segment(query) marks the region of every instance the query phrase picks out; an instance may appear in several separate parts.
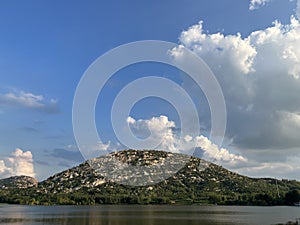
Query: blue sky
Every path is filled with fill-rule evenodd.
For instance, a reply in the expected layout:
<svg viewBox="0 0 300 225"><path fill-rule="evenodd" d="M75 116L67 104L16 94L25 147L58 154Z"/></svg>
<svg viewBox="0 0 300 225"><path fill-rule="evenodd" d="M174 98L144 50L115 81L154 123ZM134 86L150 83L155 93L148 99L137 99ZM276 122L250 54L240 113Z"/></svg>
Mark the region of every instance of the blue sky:
<svg viewBox="0 0 300 225"><path fill-rule="evenodd" d="M203 32L207 34L221 33L225 36L240 33L243 40L256 30L265 31L276 19L283 25L290 24L291 15L296 15L296 1L273 0L257 10L249 10L249 0L217 0L187 1L170 0L158 1L140 1L136 0L120 1L14 1L5 0L0 2L0 151L0 175L2 157L2 176L22 173L11 169L12 160L18 166L16 158L27 159L33 163L35 176L39 179L43 179L54 173L79 163L83 160L76 146L72 128L72 106L74 94L79 81L84 72L95 59L111 49L128 42L151 39L168 41L184 45L188 48L194 49L191 44L182 37L183 31L188 31L190 27L203 20ZM259 169L289 163L281 157L284 149L292 154L297 153L299 145L275 147L270 144L263 147L254 145L262 140L248 138L244 136L255 137L247 130L260 131L266 129L259 126L250 127L251 124L229 120L238 112L229 109L228 129L224 146L231 154L239 154L250 162L247 167L227 166L248 175L260 176L264 175L295 178L300 179L296 171L287 169L286 173L277 175L266 169L265 172ZM146 64L129 67L116 74L105 88L97 106L96 117L99 131L102 135L104 144L110 143L112 147L118 145L109 121L110 107L115 96L122 87L144 73L153 73L168 77L194 93L194 98L202 94L198 91L191 91L193 86L181 73L167 66ZM162 100L149 99L143 101L134 108L131 116L136 119L150 120L161 115L167 116L169 121L174 121L178 125L178 116L172 107ZM226 104L233 105L239 100L225 91ZM211 58L201 52L196 52L213 68ZM298 114L298 108L288 106L283 112ZM279 137L275 134L264 138L264 142L270 143ZM259 161L256 155L265 154L267 159ZM141 125L136 122L133 126L138 134ZM233 87L242 89L246 84L236 83ZM285 142L294 142L289 137L282 134ZM227 88L226 83L222 86L222 77L218 76L221 87ZM295 96L300 89L296 85ZM24 156L26 151L30 152L33 158L28 154ZM236 117L243 122L244 117ZM260 88L257 92L268 89ZM283 104L288 101L283 97ZM288 82L285 90L289 90ZM255 105L257 101L247 106ZM275 107L275 101L270 105ZM241 128L247 125L249 129ZM262 120L259 115L257 121ZM271 85L269 90L274 90ZM20 151L14 151L17 147Z"/></svg>

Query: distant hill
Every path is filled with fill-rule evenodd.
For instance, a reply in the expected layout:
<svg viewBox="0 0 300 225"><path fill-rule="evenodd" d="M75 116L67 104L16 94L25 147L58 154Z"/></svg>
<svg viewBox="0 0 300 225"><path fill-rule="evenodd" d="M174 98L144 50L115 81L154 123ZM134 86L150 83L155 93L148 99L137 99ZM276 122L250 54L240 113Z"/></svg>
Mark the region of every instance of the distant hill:
<svg viewBox="0 0 300 225"><path fill-rule="evenodd" d="M300 182L287 180L277 180L270 178L252 178L235 173L217 165L195 157L161 151L149 151L126 150L120 152L112 153L89 161L50 177L46 180L35 185L24 187L23 185L12 188L0 190L0 202L28 204L41 204L45 205L52 204L172 204L220 204L253 205L268 205L291 204L291 201L287 202L285 197L288 193L300 190ZM146 182L144 186L131 186L122 184L118 181L124 181L124 172L129 164L133 167L137 165L146 167L149 166L158 165L156 168L164 167L169 168L180 165L180 160L187 160L186 163L177 173L173 174L169 171L152 171L153 169L149 171L134 171L136 174L134 178L136 182ZM169 178L158 183L151 184L151 180L163 175ZM118 165L114 162L121 162L124 167L121 174L118 175ZM108 179L107 174L111 177L115 174L114 181Z"/></svg>
<svg viewBox="0 0 300 225"><path fill-rule="evenodd" d="M38 180L37 180L34 178L27 176L14 176L12 177L0 180L0 187L1 189L18 188L23 189L21 188L26 188L36 186L38 185Z"/></svg>

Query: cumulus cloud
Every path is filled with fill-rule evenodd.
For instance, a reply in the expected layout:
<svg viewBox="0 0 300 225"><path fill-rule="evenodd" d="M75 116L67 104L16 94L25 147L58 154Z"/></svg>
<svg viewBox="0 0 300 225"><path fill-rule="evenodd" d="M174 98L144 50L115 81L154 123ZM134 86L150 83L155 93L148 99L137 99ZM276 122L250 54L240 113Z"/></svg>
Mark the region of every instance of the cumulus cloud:
<svg viewBox="0 0 300 225"><path fill-rule="evenodd" d="M223 90L227 106L228 114L228 138L233 140L233 144L243 148L275 148L278 144L278 140L282 141L281 147L285 148L300 146L300 140L293 134L300 128L298 123L294 123L293 129L286 129L290 123L291 115L298 115L300 111L300 100L299 96L300 92L300 69L299 65L300 57L300 28L299 21L292 15L290 24L284 25L279 22L275 22L272 26L265 29L252 32L248 37L242 38L240 34L233 35L213 34L208 34L203 31L203 24L202 22L189 28L181 34L180 41L183 46L188 48L203 58L209 65L218 79ZM186 87L191 89L191 84L187 84ZM264 136L264 140L260 139ZM179 51L175 49L172 51Z"/></svg>
<svg viewBox="0 0 300 225"><path fill-rule="evenodd" d="M219 148L216 144L212 143L207 137L200 135L202 136L197 136L194 141L195 141L195 145L196 147L200 147L204 151L203 158L211 161L215 161L228 164L230 166L232 166L239 163L244 163L248 161L247 159L240 155L230 153L227 149L223 148Z"/></svg>
<svg viewBox="0 0 300 225"><path fill-rule="evenodd" d="M254 10L259 8L263 6L267 3L273 0L250 0L249 9L250 10Z"/></svg>
<svg viewBox="0 0 300 225"><path fill-rule="evenodd" d="M154 143L160 142L159 148L169 151L174 152L178 152L178 150L175 145L174 138L173 129L175 128L175 124L173 121L169 121L168 117L162 115L158 117L154 117L149 120L142 120L144 119L135 120L134 118L130 117L127 118L127 122L128 122L131 128L137 137L141 138L145 138L149 137L152 141ZM151 137L150 134L150 130L151 132Z"/></svg>
<svg viewBox="0 0 300 225"><path fill-rule="evenodd" d="M136 136L145 138L149 137L151 130L151 137L153 142L155 143L159 142L160 143L156 148L156 150L161 150L168 151L172 152L189 154L193 154L200 157L207 160L222 164L222 165L231 166L247 162L247 159L239 155L231 153L225 148L220 148L215 144L210 141L207 137L201 135L193 137L189 135L187 135L181 139L179 135L178 130L174 121L169 120L167 116L162 115L158 117L153 117L148 120L141 119L137 120L129 116L127 120L133 132ZM195 154L195 148L198 153ZM200 151L202 155L199 155Z"/></svg>
<svg viewBox="0 0 300 225"><path fill-rule="evenodd" d="M300 156L299 148L300 144L299 134L300 130L300 27L299 21L295 16L291 16L290 23L285 25L276 21L266 29L254 31L244 38L239 34L226 35L219 33L210 34L204 31L202 21L181 33L180 38L181 47L172 50L172 55L183 61L185 56L179 48L186 47L204 59L216 76L222 88L226 103L228 116L226 138L231 141L231 147L241 152L249 162L259 162L258 166L253 164L253 171L259 172L273 161L280 168L282 162L288 164L291 156ZM198 97L204 95L195 89L195 83L184 80L182 86ZM263 5L267 1L252 1L253 5L258 4ZM206 115L210 113L208 108Z"/></svg>
<svg viewBox="0 0 300 225"><path fill-rule="evenodd" d="M0 160L0 178L4 178L12 176L16 176L25 175L33 177L35 177L35 176L32 153L29 151L24 151L18 148L10 155L10 156L2 160Z"/></svg>
<svg viewBox="0 0 300 225"><path fill-rule="evenodd" d="M40 95L36 95L28 92L20 91L12 91L10 92L4 93L0 93L0 107L13 107L24 108L33 109L41 112L50 113L57 113L59 110L58 105L56 100L52 99L48 100L43 97L45 96Z"/></svg>
<svg viewBox="0 0 300 225"><path fill-rule="evenodd" d="M203 21L200 21L199 23L190 27L187 31L183 31L180 37L181 43L186 47L192 50L196 53L200 55L205 55L209 57L212 57L219 62L220 65L228 63L235 67L239 71L246 74L253 71L253 61L256 55L256 51L254 47L250 44L249 38L243 39L239 33L236 35L229 35L225 36L220 33L210 34L206 34L203 30ZM228 59L225 62L224 59Z"/></svg>

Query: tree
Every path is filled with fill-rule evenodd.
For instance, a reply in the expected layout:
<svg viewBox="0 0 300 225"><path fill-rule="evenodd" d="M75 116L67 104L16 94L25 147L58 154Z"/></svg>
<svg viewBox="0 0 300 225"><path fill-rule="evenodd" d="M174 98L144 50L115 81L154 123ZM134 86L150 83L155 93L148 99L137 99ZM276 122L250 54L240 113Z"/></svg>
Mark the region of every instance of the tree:
<svg viewBox="0 0 300 225"><path fill-rule="evenodd" d="M291 190L293 191L288 191L290 192L286 193L285 198L287 204L292 205L295 203L300 201L300 191L298 190Z"/></svg>

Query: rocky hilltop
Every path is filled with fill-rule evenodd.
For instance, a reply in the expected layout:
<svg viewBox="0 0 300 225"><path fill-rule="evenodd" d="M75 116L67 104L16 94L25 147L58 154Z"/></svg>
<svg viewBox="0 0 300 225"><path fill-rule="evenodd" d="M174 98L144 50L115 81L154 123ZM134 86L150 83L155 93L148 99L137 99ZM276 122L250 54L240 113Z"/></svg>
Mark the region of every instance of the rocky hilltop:
<svg viewBox="0 0 300 225"><path fill-rule="evenodd" d="M2 189L17 188L22 189L30 187L36 187L38 184L38 180L37 180L34 178L27 176L16 176L12 177L0 180L0 188Z"/></svg>
<svg viewBox="0 0 300 225"><path fill-rule="evenodd" d="M75 167L54 175L34 186L21 189L17 187L9 190L0 190L0 201L12 203L37 204L130 204L161 204L165 203L196 204L218 204L267 205L290 204L286 199L286 195L292 191L300 190L300 182L287 180L277 180L269 178L252 178L235 173L217 165L195 157L161 151L148 151L126 150L127 151L116 152L87 161Z"/></svg>

